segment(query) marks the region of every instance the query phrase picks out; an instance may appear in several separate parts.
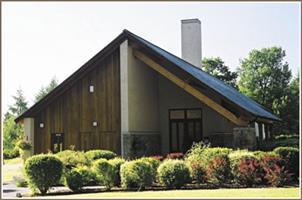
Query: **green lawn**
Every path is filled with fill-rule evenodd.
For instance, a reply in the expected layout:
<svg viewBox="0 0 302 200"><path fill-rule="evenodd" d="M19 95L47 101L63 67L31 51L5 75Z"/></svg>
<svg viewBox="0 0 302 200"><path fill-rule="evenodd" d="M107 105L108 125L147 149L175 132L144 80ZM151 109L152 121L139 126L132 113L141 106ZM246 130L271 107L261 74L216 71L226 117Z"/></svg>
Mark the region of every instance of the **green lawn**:
<svg viewBox="0 0 302 200"><path fill-rule="evenodd" d="M242 198L249 197L272 198L299 198L299 187L292 188L259 188L237 189L210 189L188 190L179 190L157 191L130 192L108 192L94 193L78 194L55 196L48 196L44 198L107 198L166 198L211 198L230 197L234 198L238 197Z"/></svg>
<svg viewBox="0 0 302 200"><path fill-rule="evenodd" d="M16 159L12 159L4 160L4 164L2 170L3 168L2 172L3 178L3 182L12 182L13 180L13 176L22 176L22 169L21 171L22 165L22 159L20 158L14 158Z"/></svg>

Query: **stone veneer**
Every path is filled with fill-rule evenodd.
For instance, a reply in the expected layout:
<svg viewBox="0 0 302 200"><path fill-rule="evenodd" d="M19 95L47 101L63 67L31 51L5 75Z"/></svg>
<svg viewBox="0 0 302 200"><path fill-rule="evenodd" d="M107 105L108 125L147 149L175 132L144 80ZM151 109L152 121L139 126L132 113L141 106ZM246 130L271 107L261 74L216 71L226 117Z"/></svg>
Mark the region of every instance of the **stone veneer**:
<svg viewBox="0 0 302 200"><path fill-rule="evenodd" d="M123 151L124 149L123 157L126 158L135 158L144 156L148 156L157 155L161 153L160 139L160 135L156 133L146 133L148 134L140 133L126 133L128 134L123 134Z"/></svg>

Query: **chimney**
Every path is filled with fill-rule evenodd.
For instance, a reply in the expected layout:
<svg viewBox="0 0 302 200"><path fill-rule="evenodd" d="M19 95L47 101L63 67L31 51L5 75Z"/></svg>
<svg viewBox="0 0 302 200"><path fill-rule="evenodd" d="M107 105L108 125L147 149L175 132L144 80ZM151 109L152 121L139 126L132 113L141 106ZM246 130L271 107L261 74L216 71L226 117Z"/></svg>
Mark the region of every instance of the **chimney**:
<svg viewBox="0 0 302 200"><path fill-rule="evenodd" d="M184 19L186 20L181 20L181 43L182 59L183 59L197 67L201 68L201 61L202 57L201 50L201 21L198 19Z"/></svg>

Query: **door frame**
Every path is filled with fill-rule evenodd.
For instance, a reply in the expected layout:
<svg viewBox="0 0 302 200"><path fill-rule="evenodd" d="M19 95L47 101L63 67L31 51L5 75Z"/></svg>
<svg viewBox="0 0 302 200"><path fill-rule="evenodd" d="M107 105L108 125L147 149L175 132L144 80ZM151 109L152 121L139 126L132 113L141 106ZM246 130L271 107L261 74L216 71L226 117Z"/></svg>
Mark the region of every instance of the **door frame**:
<svg viewBox="0 0 302 200"><path fill-rule="evenodd" d="M184 131L185 133L188 129L187 125L189 121L200 121L200 130L201 130L200 134L200 138L203 139L203 111L201 107L195 107L191 108L182 108L168 109L169 130L169 152L173 151L172 150L172 123L175 122L183 122L184 124ZM187 116L187 111L189 110L200 110L201 112L201 117L199 120L198 118L194 119L188 119ZM171 119L171 111L177 111L179 110L183 110L184 112L184 119ZM177 126L177 146L178 144L179 146L178 124ZM194 128L195 130L195 127Z"/></svg>
<svg viewBox="0 0 302 200"><path fill-rule="evenodd" d="M50 144L51 142L50 147L51 150L54 154L54 147L53 149L54 143L54 137L57 135L55 134L60 134L62 138L62 150L66 149L65 148L65 142L64 133L51 133Z"/></svg>

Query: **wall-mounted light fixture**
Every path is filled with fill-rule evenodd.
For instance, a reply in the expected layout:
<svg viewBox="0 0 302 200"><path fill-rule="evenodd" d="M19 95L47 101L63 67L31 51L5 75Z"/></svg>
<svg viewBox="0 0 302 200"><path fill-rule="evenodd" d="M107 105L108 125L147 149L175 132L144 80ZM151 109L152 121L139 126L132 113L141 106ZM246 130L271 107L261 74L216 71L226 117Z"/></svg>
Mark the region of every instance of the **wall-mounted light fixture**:
<svg viewBox="0 0 302 200"><path fill-rule="evenodd" d="M95 127L99 124L95 121L93 121L92 125Z"/></svg>
<svg viewBox="0 0 302 200"><path fill-rule="evenodd" d="M44 123L41 123L39 124L40 128L44 128Z"/></svg>
<svg viewBox="0 0 302 200"><path fill-rule="evenodd" d="M92 93L94 92L94 87L95 86L91 85L89 87L89 92Z"/></svg>

